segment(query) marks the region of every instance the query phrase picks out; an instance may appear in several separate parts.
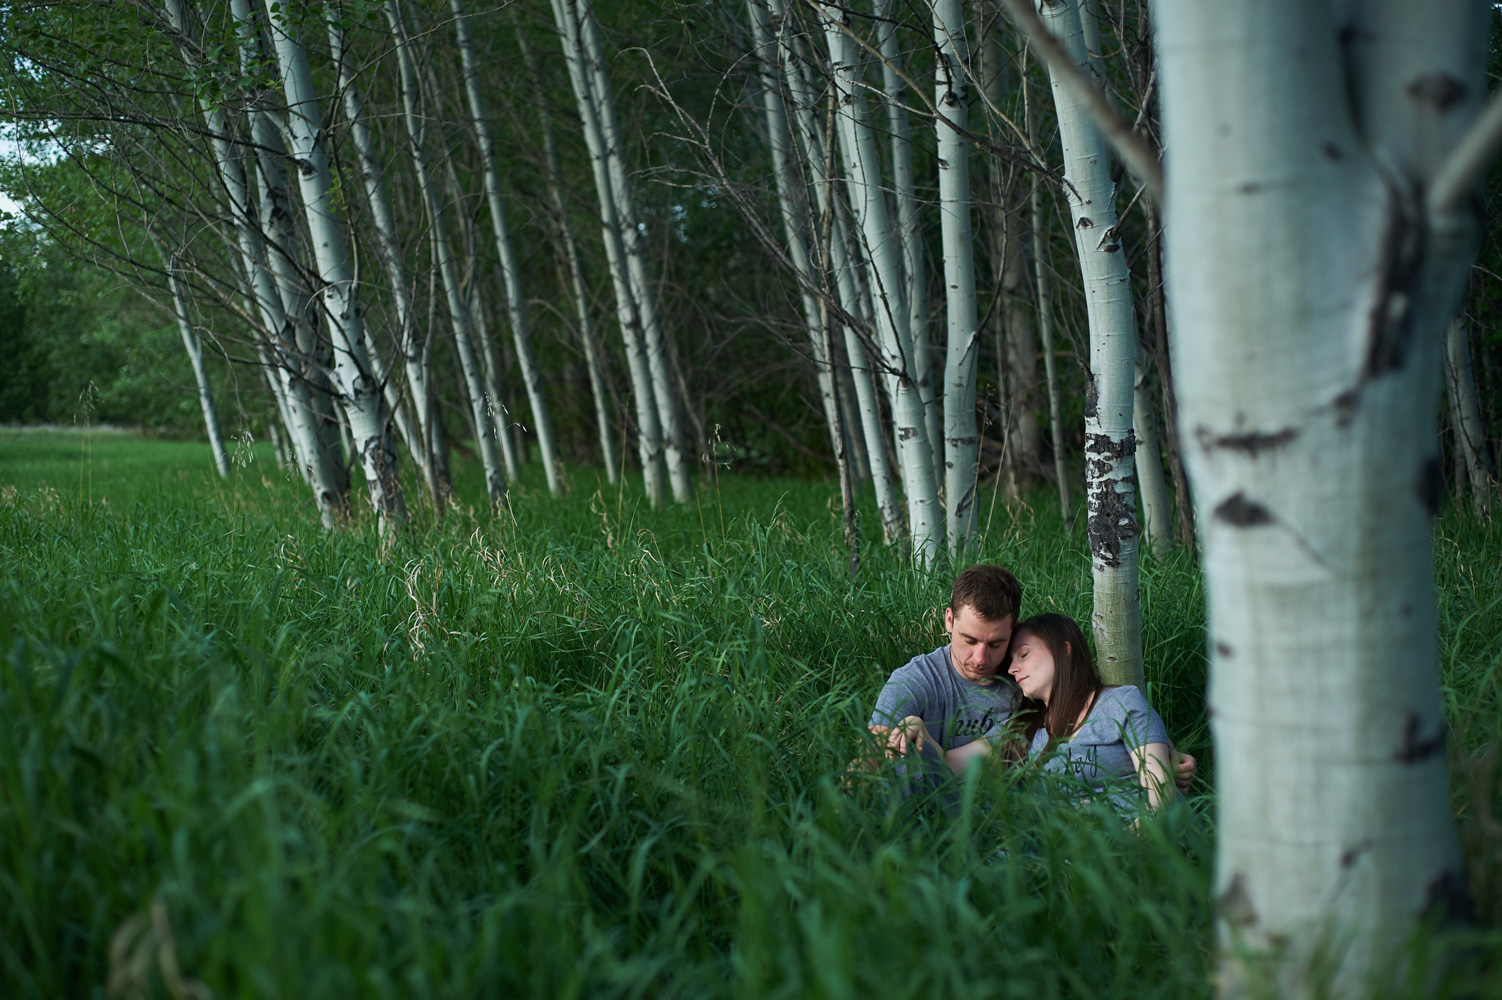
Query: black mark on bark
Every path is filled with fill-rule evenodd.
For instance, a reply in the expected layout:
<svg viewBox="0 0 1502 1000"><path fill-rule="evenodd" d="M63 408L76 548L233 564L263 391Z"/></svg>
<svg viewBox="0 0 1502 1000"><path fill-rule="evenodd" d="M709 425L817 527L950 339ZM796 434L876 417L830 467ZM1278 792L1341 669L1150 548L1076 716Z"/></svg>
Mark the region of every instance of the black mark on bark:
<svg viewBox="0 0 1502 1000"><path fill-rule="evenodd" d="M1091 218L1087 216L1081 216L1076 223L1076 229L1082 229L1093 228L1095 224Z"/></svg>
<svg viewBox="0 0 1502 1000"><path fill-rule="evenodd" d="M1252 432L1236 434L1214 435L1204 425L1196 428L1196 438L1206 451L1221 449L1243 452L1253 458L1258 457L1263 451L1269 451L1287 444L1297 438L1299 432L1293 428L1287 428L1274 432Z"/></svg>
<svg viewBox="0 0 1502 1000"><path fill-rule="evenodd" d="M1426 915L1438 918L1442 924L1452 925L1473 923L1475 918L1473 900L1463 871L1458 869L1448 869L1429 883L1426 889L1424 910Z"/></svg>
<svg viewBox="0 0 1502 1000"><path fill-rule="evenodd" d="M316 169L310 161L300 158L295 158L294 162L300 174L305 177L311 177L316 173Z"/></svg>
<svg viewBox="0 0 1502 1000"><path fill-rule="evenodd" d="M1108 567L1119 567L1122 545L1137 536L1138 530L1133 506L1129 501L1130 497L1117 492L1116 483L1109 479L1102 479L1090 485L1088 527L1087 531L1092 554Z"/></svg>
<svg viewBox="0 0 1502 1000"><path fill-rule="evenodd" d="M1430 104L1441 113L1447 112L1467 96L1468 91L1465 85L1456 77L1444 72L1436 72L1421 76L1412 81L1406 89L1409 95L1416 100Z"/></svg>
<svg viewBox="0 0 1502 1000"><path fill-rule="evenodd" d="M1249 182L1238 185L1237 192L1243 194L1252 194L1261 190L1262 184L1255 182Z"/></svg>
<svg viewBox="0 0 1502 1000"><path fill-rule="evenodd" d="M1340 864L1342 869L1349 869L1358 861L1361 855L1371 850L1374 845L1368 838L1348 847L1341 853Z"/></svg>
<svg viewBox="0 0 1502 1000"><path fill-rule="evenodd" d="M1086 367L1085 371L1086 381L1086 390L1084 406L1084 417L1088 420L1094 420L1098 414L1098 392L1093 374Z"/></svg>
<svg viewBox="0 0 1502 1000"><path fill-rule="evenodd" d="M1228 658L1233 655L1233 650L1230 645L1223 641L1216 641L1214 647L1217 655Z"/></svg>
<svg viewBox="0 0 1502 1000"><path fill-rule="evenodd" d="M1322 147L1322 151L1327 159L1337 162L1343 159L1343 152L1337 145L1331 142L1325 142Z"/></svg>
<svg viewBox="0 0 1502 1000"><path fill-rule="evenodd" d="M918 432L917 428L910 426L898 427L898 434L899 440L909 440L917 436Z"/></svg>
<svg viewBox="0 0 1502 1000"><path fill-rule="evenodd" d="M1432 517L1438 514L1444 487L1444 481L1440 459L1436 456L1430 455L1421 464L1415 486L1418 498Z"/></svg>
<svg viewBox="0 0 1502 1000"><path fill-rule="evenodd" d="M1087 434L1084 450L1087 456L1094 456L1105 460L1114 461L1135 455L1137 444L1133 430L1128 432L1121 440L1114 440L1106 434L1095 433Z"/></svg>
<svg viewBox="0 0 1502 1000"><path fill-rule="evenodd" d="M1253 527L1273 523L1273 517L1266 507L1255 501L1247 499L1243 493L1238 491L1218 506L1214 512L1215 516L1226 523L1239 527Z"/></svg>
<svg viewBox="0 0 1502 1000"><path fill-rule="evenodd" d="M1257 923L1258 917L1246 887L1245 875L1239 872L1234 874L1227 888L1216 899L1216 907L1223 919L1232 926L1247 927Z"/></svg>
<svg viewBox="0 0 1502 1000"><path fill-rule="evenodd" d="M1336 414L1336 423L1338 427L1343 428L1348 427L1354 419L1355 413L1360 401L1360 389L1348 389L1334 398L1333 404Z"/></svg>
<svg viewBox="0 0 1502 1000"><path fill-rule="evenodd" d="M1097 250L1109 253L1118 252L1121 248L1120 232L1116 226L1106 229L1097 245Z"/></svg>
<svg viewBox="0 0 1502 1000"><path fill-rule="evenodd" d="M1401 368L1406 362L1412 335L1412 307L1420 279L1423 250L1424 228L1411 204L1413 200L1390 188L1387 223L1379 249L1379 276L1377 284L1377 299L1369 320L1368 348L1363 377L1370 379Z"/></svg>
<svg viewBox="0 0 1502 1000"><path fill-rule="evenodd" d="M1394 756L1395 761L1406 764L1418 764L1443 751L1446 741L1446 732L1444 722L1440 721L1434 734L1427 738L1420 736L1421 721L1417 713L1410 711L1406 716L1402 744Z"/></svg>

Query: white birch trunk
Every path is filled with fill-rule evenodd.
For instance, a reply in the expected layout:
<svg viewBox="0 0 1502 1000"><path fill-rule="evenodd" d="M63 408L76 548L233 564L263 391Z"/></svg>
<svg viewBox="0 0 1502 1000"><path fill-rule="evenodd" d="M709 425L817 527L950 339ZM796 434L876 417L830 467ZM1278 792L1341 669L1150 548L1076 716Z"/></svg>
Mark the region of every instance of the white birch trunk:
<svg viewBox="0 0 1502 1000"><path fill-rule="evenodd" d="M645 491L652 506L661 507L666 498L665 465L662 432L653 379L643 340L642 326L631 284L614 188L610 178L606 147L590 76L586 69L577 22L566 0L551 0L571 83L574 92L593 169L602 223L602 236L612 280L620 329L625 347L638 430L638 452L643 467Z"/></svg>
<svg viewBox="0 0 1502 1000"><path fill-rule="evenodd" d="M458 356L468 390L478 449L486 479L487 496L494 506L505 499L507 480L497 453L495 423L491 411L500 407L499 399L489 399L479 361L474 350L472 316L461 287L442 204L431 177L425 146L425 123L419 103L419 83L410 42L400 8L394 0L388 0L383 9L395 40L403 104L403 115L414 173L428 214L433 252L444 289Z"/></svg>
<svg viewBox="0 0 1502 1000"><path fill-rule="evenodd" d="M874 137L860 81L860 58L842 9L824 2L816 4L830 54L834 86L841 106L837 118L840 143L851 200L861 230L862 244L871 262L871 299L891 387L893 419L915 560L922 566L931 565L944 541L944 519L938 498L922 400L917 390L899 246L894 236L883 193Z"/></svg>
<svg viewBox="0 0 1502 1000"><path fill-rule="evenodd" d="M789 258L797 278L806 331L809 335L817 385L834 456L841 456L844 450L833 368L825 342L825 329L815 291L821 285L809 255L808 208L807 186L793 171L790 146L791 137L784 105L777 60L764 1L747 0L762 100L763 118L772 157L774 180Z"/></svg>
<svg viewBox="0 0 1502 1000"><path fill-rule="evenodd" d="M1430 980L1407 974L1408 936L1422 916L1455 917L1466 908L1465 880L1451 812L1437 656L1431 522L1443 487L1435 428L1441 334L1462 294L1480 228L1463 183L1452 181L1456 205L1433 185L1485 94L1486 5L1464 1L1351 5L1338 20L1330 4L1277 0L1238 5L1162 0L1155 16L1165 132L1167 275L1180 429L1198 508L1209 616L1211 726L1217 749L1220 984L1224 996L1360 997Z"/></svg>
<svg viewBox="0 0 1502 1000"><path fill-rule="evenodd" d="M576 18L584 68L588 74L597 110L596 118L603 143L631 286L645 340L662 435L663 454L675 502L685 503L693 496L681 409L674 386L657 308L656 295L646 267L642 235L637 223L632 190L624 159L624 149L616 116L612 88L591 0L561 0Z"/></svg>
<svg viewBox="0 0 1502 1000"><path fill-rule="evenodd" d="M946 524L950 551L958 553L972 546L977 529L976 486L979 451L979 432L975 416L978 337L969 171L969 142L956 130L965 128L969 95L969 51L961 0L933 0L933 31L937 50L935 94L941 228L946 296L947 344L943 399Z"/></svg>
<svg viewBox="0 0 1502 1000"><path fill-rule="evenodd" d="M221 431L200 339L193 327L177 274L176 259L164 257L170 291L173 301L174 313L184 345L193 367L201 409L216 469L221 478L228 479L230 475L230 462Z"/></svg>
<svg viewBox="0 0 1502 1000"><path fill-rule="evenodd" d="M1490 513L1493 475L1491 456L1487 444L1485 426L1478 400L1467 329L1464 319L1458 316L1450 322L1445 339L1445 370L1447 390L1476 516L1483 517Z"/></svg>
<svg viewBox="0 0 1502 1000"><path fill-rule="evenodd" d="M1065 163L1066 188L1086 298L1091 360L1085 409L1086 424L1085 465L1094 600L1092 623L1100 672L1107 684L1132 684L1144 690L1138 584L1138 526L1136 521L1133 402L1137 341L1130 278L1117 221L1109 152L1100 130L1073 92L1051 73ZM1042 0L1040 15L1077 66L1088 73L1090 69L1076 0Z"/></svg>
<svg viewBox="0 0 1502 1000"><path fill-rule="evenodd" d="M481 156L485 188L495 241L503 275L503 284L518 362L527 394L550 493L557 497L563 490L562 470L540 373L531 341L526 302L521 283L520 268L510 237L500 176L494 146L479 84L479 67L475 58L473 40L463 0L451 0L471 121Z"/></svg>
<svg viewBox="0 0 1502 1000"><path fill-rule="evenodd" d="M568 207L563 195L561 170L549 103L526 32L518 22L516 32L527 69L530 84L537 95L536 109L541 120L544 139L546 182L564 253L570 287L574 301L579 333L594 404L598 437L608 482L615 485L619 475L610 420L609 398L604 378L604 360L599 349L591 314L582 264L569 220Z"/></svg>
<svg viewBox="0 0 1502 1000"><path fill-rule="evenodd" d="M443 502L452 487L437 480L428 444L430 440L429 359L420 340L412 283L407 271L405 255L386 187L380 153L365 113L363 95L354 79L344 35L336 9L325 4L325 15L332 56L337 68L339 85L373 224L377 252L386 277L395 312L397 351L401 358L413 412L417 415L417 429L410 429L393 380L380 372L388 406L396 416L405 443L427 485L435 507Z"/></svg>
<svg viewBox="0 0 1502 1000"><path fill-rule="evenodd" d="M913 342L913 373L924 408L925 425L937 480L945 480L944 430L933 368L921 219L914 188L911 133L893 0L876 0L876 28L892 156L893 191L901 249L910 336Z"/></svg>
<svg viewBox="0 0 1502 1000"><path fill-rule="evenodd" d="M848 316L861 316L862 300L848 248L851 242L840 203L829 195L830 163L829 139L817 114L818 94L807 76L796 36L791 33L784 0L768 0L768 6L776 24L779 54L789 89L810 183L815 192L819 213L834 212L829 266L833 272L838 300ZM890 545L903 535L903 515L887 452L875 379L859 331L845 324L845 344L859 417L858 425L863 442L883 528L883 540Z"/></svg>
<svg viewBox="0 0 1502 1000"><path fill-rule="evenodd" d="M406 514L387 425L389 416L366 350L364 326L335 197L323 135L323 126L306 54L283 5L270 8L272 34L288 106L288 126L297 163L304 213L323 287L324 310L334 350L332 378L347 416L373 508L384 531L404 525Z"/></svg>
<svg viewBox="0 0 1502 1000"><path fill-rule="evenodd" d="M245 276L247 292L269 338L274 338L271 373L279 383L289 431L302 475L312 488L323 527L334 528L345 509L346 499L319 438L315 412L306 382L294 374L300 368L295 339L282 305L281 296L266 261L261 230L243 166L227 124L219 109L209 99L202 99L200 105L234 228ZM168 23L177 34L184 65L196 69L196 31L186 0L164 0Z"/></svg>
<svg viewBox="0 0 1502 1000"><path fill-rule="evenodd" d="M1143 511L1144 531L1154 555L1162 556L1173 546L1172 510L1162 466L1158 427L1148 374L1146 350L1138 343L1134 377L1133 429L1137 444L1137 473Z"/></svg>

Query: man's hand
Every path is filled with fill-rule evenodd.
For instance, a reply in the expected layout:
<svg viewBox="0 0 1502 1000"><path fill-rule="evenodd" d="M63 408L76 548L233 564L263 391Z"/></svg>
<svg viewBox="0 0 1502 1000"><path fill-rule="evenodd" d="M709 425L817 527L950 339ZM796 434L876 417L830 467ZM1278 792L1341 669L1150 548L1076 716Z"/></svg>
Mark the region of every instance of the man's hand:
<svg viewBox="0 0 1502 1000"><path fill-rule="evenodd" d="M1172 756L1174 782L1181 794L1187 794L1191 787L1197 775L1197 761L1193 756L1174 750Z"/></svg>
<svg viewBox="0 0 1502 1000"><path fill-rule="evenodd" d="M870 731L884 741L887 756L894 759L904 756L911 750L921 752L925 745L931 738L927 732L922 719L917 716L907 716L896 725L889 727L874 725L868 727Z"/></svg>

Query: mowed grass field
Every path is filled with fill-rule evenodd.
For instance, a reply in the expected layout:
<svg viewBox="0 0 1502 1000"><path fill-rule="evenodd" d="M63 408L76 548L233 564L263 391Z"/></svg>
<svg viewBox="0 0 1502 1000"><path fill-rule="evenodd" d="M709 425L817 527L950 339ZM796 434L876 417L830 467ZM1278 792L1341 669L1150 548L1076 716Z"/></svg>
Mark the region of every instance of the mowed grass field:
<svg viewBox="0 0 1502 1000"><path fill-rule="evenodd" d="M1205 779L1193 797L1131 829L1109 813L1059 805L1033 777L994 767L967 776L958 819L895 796L889 774L847 776L878 688L892 668L944 641L941 615L952 567L919 573L868 537L856 580L847 575L833 483L703 477L693 505L653 513L634 487L610 488L592 471L570 470L570 495L551 500L534 466L498 515L484 510L474 469L461 469L461 508L437 523L417 506L412 530L382 541L366 512L338 533L321 532L302 487L262 447L241 447L232 483L214 476L206 446L100 434L0 432L0 988L4 996L465 997L1191 997L1212 995L1214 762L1204 718L1203 601L1197 569L1184 553L1143 561L1142 606L1151 695L1180 745L1200 756ZM1437 525L1436 551L1454 795L1481 919L1445 972L1375 985L1373 995L1501 995L1502 917L1502 530L1451 509ZM982 559L1012 566L1026 585L1025 610L1089 614L1089 563L1081 524L1067 530L1047 499L1013 510L984 496Z"/></svg>

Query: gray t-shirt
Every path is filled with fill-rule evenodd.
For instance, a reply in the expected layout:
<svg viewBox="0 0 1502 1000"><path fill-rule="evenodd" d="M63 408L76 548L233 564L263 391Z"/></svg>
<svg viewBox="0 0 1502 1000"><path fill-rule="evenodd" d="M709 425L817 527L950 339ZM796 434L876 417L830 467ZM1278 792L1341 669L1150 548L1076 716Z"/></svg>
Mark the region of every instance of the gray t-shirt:
<svg viewBox="0 0 1502 1000"><path fill-rule="evenodd" d="M1038 756L1049 750L1051 754L1043 763L1045 770L1065 774L1102 794L1106 780L1127 778L1135 781L1136 771L1129 753L1148 743L1170 743L1163 720L1150 706L1141 691L1133 685L1105 688L1098 695L1085 720L1069 741L1056 744L1050 751L1048 730L1040 728L1031 741L1030 756Z"/></svg>
<svg viewBox="0 0 1502 1000"><path fill-rule="evenodd" d="M954 671L947 645L926 654L921 654L893 672L881 691L869 725L892 726L911 714L922 718L929 732L945 751L965 745L980 737L994 737L1001 733L1020 699L1019 691L1009 677L1002 675L984 683L967 680Z"/></svg>

